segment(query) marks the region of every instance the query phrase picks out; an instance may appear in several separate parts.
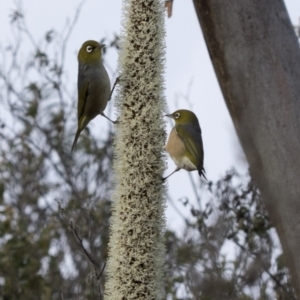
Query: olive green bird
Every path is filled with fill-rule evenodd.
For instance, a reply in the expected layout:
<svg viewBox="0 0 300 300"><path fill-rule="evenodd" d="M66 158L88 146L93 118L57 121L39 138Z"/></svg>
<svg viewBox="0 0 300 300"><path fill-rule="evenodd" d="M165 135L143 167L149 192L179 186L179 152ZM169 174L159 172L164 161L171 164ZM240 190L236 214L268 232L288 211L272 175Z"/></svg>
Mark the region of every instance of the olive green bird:
<svg viewBox="0 0 300 300"><path fill-rule="evenodd" d="M171 131L165 148L176 165L178 167L172 173L163 179L165 180L173 174L181 169L185 170L190 171L198 170L199 176L203 176L206 180L205 171L203 167L204 156L203 143L202 144L201 130L198 119L194 113L188 110L178 110L173 113L166 116L171 118L175 120L175 125Z"/></svg>
<svg viewBox="0 0 300 300"><path fill-rule="evenodd" d="M104 45L92 40L85 41L78 52L78 80L77 84L78 92L78 125L77 130L72 147L72 151L74 150L80 134L90 121L100 114L112 122L104 113L104 111L111 96L111 83L107 72L102 62L102 48L106 45Z"/></svg>

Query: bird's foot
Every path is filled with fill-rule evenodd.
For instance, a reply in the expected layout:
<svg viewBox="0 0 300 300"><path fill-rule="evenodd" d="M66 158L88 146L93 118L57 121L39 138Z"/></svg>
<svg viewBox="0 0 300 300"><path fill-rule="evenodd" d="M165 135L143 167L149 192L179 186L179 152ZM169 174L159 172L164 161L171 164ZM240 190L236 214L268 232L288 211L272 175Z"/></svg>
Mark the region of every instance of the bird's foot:
<svg viewBox="0 0 300 300"><path fill-rule="evenodd" d="M116 79L110 94L109 101L111 99L113 92L116 86L120 81L121 76L118 76Z"/></svg>

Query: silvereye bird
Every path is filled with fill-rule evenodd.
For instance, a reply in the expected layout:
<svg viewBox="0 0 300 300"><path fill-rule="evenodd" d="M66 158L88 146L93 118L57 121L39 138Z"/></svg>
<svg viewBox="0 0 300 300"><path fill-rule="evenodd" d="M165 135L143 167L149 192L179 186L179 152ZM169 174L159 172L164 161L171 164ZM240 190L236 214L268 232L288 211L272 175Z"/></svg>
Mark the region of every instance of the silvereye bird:
<svg viewBox="0 0 300 300"><path fill-rule="evenodd" d="M111 95L111 86L108 74L102 62L102 48L106 45L104 45L92 40L85 41L78 52L78 81L77 85L78 89L78 126L72 147L72 152L74 149L81 132L87 125L87 124L99 114L103 116L112 122L103 112L106 107Z"/></svg>
<svg viewBox="0 0 300 300"><path fill-rule="evenodd" d="M164 180L173 174L181 169L186 169L184 170L191 171L198 170L199 176L203 176L206 180L205 173L203 166L204 154L201 134L201 130L198 119L194 113L188 110L178 110L173 113L166 116L171 118L175 120L175 125L171 131L169 137L167 144L165 147L170 156L175 163L177 167L171 174L164 178Z"/></svg>

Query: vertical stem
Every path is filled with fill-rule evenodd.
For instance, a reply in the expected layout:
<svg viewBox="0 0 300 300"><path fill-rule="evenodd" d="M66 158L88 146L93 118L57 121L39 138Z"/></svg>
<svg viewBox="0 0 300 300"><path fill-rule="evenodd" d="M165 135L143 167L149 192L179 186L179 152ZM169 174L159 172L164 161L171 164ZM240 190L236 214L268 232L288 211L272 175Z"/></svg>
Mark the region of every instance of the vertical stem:
<svg viewBox="0 0 300 300"><path fill-rule="evenodd" d="M105 289L105 299L157 299L162 298L162 273L164 253L163 237L165 228L164 210L165 206L165 188L162 181L162 175L165 168L165 161L162 151L165 140L163 113L165 106L163 91L164 41L164 9L162 0L126 0L124 4L124 32L121 39L121 51L119 60L120 72L120 85L116 105L120 115L116 127L114 168L116 181L115 191L113 196L111 230L107 271L108 278Z"/></svg>

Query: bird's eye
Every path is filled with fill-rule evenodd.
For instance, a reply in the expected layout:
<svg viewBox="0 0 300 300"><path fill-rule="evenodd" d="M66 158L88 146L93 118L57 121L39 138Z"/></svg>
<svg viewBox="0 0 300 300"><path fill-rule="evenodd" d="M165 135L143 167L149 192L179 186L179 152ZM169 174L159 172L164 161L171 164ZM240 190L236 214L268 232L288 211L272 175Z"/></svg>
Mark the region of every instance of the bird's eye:
<svg viewBox="0 0 300 300"><path fill-rule="evenodd" d="M177 119L180 117L180 113L176 113L174 116L176 120Z"/></svg>
<svg viewBox="0 0 300 300"><path fill-rule="evenodd" d="M92 46L87 46L86 49L87 52L89 53L93 51L93 50Z"/></svg>

